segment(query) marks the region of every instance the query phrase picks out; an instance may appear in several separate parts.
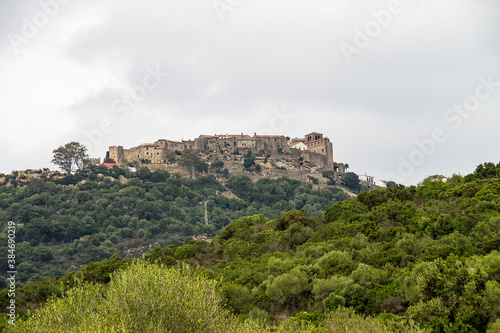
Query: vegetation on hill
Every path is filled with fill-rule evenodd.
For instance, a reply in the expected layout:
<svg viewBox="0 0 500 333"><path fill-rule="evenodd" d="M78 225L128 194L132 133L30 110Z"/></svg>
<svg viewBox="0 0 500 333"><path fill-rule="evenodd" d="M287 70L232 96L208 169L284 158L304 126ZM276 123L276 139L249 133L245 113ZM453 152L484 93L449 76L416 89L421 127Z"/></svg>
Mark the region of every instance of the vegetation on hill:
<svg viewBox="0 0 500 333"><path fill-rule="evenodd" d="M347 195L337 188L314 189L309 185L285 178L275 180L262 179L254 183L246 175L229 178L227 188L212 175L190 179L163 171L150 172L149 168L142 168L133 174L127 168L92 166L59 180L38 179L23 187L15 188L0 185L0 220L16 222L16 252L18 271L17 279L22 283L39 280L51 276L60 276L85 264L109 258L116 253L124 257L138 257L157 246L178 245L186 244L193 236L204 235L209 238L213 237L232 220L248 215L260 214L273 219L289 209L304 209L312 216L320 216L325 209L334 203L345 199ZM7 254L6 223L3 223L0 235L0 250ZM207 204L209 224L205 224L205 200ZM2 274L8 270L5 261L0 268ZM0 289L6 286L5 278L0 278ZM228 188L238 196L229 195Z"/></svg>
<svg viewBox="0 0 500 333"><path fill-rule="evenodd" d="M294 332L420 332L498 332L500 328L500 184L500 163L479 165L474 173L466 176L453 176L446 182L427 180L417 186L406 187L398 185L359 194L357 198L337 203L327 209L322 217L309 217L304 210L292 210L271 220L261 215L246 216L232 221L212 242L192 241L185 245L156 248L142 260L132 264L115 256L111 259L89 265L60 279L31 283L18 292L25 299L39 300L24 304L26 308L40 307L49 295L64 295L50 301L42 309L31 314L18 326L21 331L43 330L52 322L52 329L61 331L73 329L133 331L147 326L152 331L168 331L169 317L173 312L184 318L175 331L203 330L210 332L234 331L261 332L271 331ZM252 194L235 185L233 191L244 197ZM5 309L6 295L0 293L0 303ZM162 277L170 277L175 281L170 287ZM204 294L188 288L197 284ZM77 304L80 311L63 310ZM103 325L92 321L88 318L101 318ZM188 303L198 301L191 311ZM215 324L211 318L219 318Z"/></svg>

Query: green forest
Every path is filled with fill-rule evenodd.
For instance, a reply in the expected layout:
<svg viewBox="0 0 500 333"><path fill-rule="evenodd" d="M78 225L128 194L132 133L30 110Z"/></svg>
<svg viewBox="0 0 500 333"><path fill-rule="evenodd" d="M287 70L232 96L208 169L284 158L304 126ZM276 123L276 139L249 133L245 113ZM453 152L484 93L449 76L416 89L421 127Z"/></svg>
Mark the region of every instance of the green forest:
<svg viewBox="0 0 500 333"><path fill-rule="evenodd" d="M272 219L291 209L303 209L311 216L320 217L329 206L348 197L342 190L332 187L313 189L312 184L303 184L298 181L285 178L273 180L264 178L253 183L248 176L238 175L229 178L224 184L213 175L207 175L192 179L161 171L152 172L145 166L133 174L127 167L90 166L60 180L36 179L26 186L15 188L0 185L0 221L13 221L17 224L16 243L18 274L17 278L22 284L52 276L59 277L86 264L110 258L115 253L123 257L139 257L150 251L149 246L185 245L194 236L203 235L212 238L233 220L246 216L258 214ZM0 251L7 254L7 225L3 222L0 237ZM234 195L230 198L220 194L230 189ZM5 261L0 268L3 277L7 269ZM118 181L121 175L129 181L125 185ZM205 200L207 204L208 225L205 224ZM0 278L0 289L6 286L5 279Z"/></svg>
<svg viewBox="0 0 500 333"><path fill-rule="evenodd" d="M87 174L89 182L75 187L64 187L81 179L68 179L66 184L40 182L18 189L1 190L0 199L2 219L19 221L19 248L24 236L26 257L42 256L32 266L46 264L41 259L54 253L50 260L89 260L93 254L85 253L81 238L90 235L85 243L99 253L99 262L91 262L60 277L56 274L38 281L34 279L16 291L19 318L12 332L391 332L500 332L500 164L484 163L467 176L454 175L445 182L427 179L417 186L396 185L361 193L348 200L340 190L333 188L316 189L287 179L250 181L248 177L236 176L228 180L227 187L240 198L228 199L216 194L222 185L210 176L189 180L166 174L140 173L125 185L118 182L92 180L93 171ZM125 229L133 236L154 237L159 234L166 239L177 238L168 245L155 248L140 259L130 260L114 254L115 245L126 239L120 232ZM186 235L200 232L212 235L231 220L211 242L191 240L184 244ZM203 210L199 202L209 199L213 226L203 226ZM71 216L89 220L86 231L62 222ZM8 297L5 289L0 294L1 309L7 309ZM189 231L181 221L193 221ZM41 244L30 244L36 235ZM30 226L35 221L38 234ZM176 223L178 230L167 229ZM180 214L172 218L170 211Z"/></svg>

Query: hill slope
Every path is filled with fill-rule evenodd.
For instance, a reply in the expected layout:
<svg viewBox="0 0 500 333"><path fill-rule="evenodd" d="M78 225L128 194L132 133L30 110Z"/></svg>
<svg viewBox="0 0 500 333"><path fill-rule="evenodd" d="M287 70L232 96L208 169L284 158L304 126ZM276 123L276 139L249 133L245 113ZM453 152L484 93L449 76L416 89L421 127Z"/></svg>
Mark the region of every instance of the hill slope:
<svg viewBox="0 0 500 333"><path fill-rule="evenodd" d="M327 207L348 197L341 190L331 187L313 189L312 185L286 178L274 179L263 179L253 182L246 176L240 175L229 178L226 186L212 175L199 177L194 180L159 170L151 173L146 167L133 174L117 167L110 169L102 166L85 169L74 175L57 180L37 179L23 187L15 188L0 185L0 220L16 222L16 245L19 273L17 277L19 282L36 281L48 276L60 276L85 264L108 258L115 253L127 258L139 257L158 246L181 245L197 236L212 238L232 220L248 215L261 214L269 218L275 218L288 209L305 209L311 216L320 216ZM5 222L0 233L0 250L7 254L7 226ZM208 226L205 223L204 201L207 205ZM5 262L0 268L4 276L8 269ZM5 279L0 279L0 288L5 286ZM228 195L230 189L235 195Z"/></svg>
<svg viewBox="0 0 500 333"><path fill-rule="evenodd" d="M390 188L360 193L358 197L334 204L319 218L308 217L305 211L293 210L271 220L259 215L248 216L232 221L212 242L192 241L185 245L154 249L144 260L149 263L177 267L186 273L186 263L209 281L217 281L217 293L237 318L250 320L247 325L261 325L259 330L263 331L289 317L294 317L279 325L291 325L286 331L309 332L337 332L340 327L375 327L373 331L406 331L416 323L420 329L437 332L497 332L500 325L500 165L486 164L478 167L474 173L465 177L454 176L447 183L427 181L416 187L394 186ZM110 283L110 272L129 267L129 263L117 257L87 266L80 272L73 273L60 280L67 286L74 285L74 276L89 282ZM62 292L53 282L48 281L28 286L20 293L28 299L30 294L44 299L37 291L44 290L46 294ZM125 312L139 317L145 308L130 312ZM38 316L28 320L27 325L36 325ZM6 296L1 294L0 298L5 305ZM371 316L367 320L357 315Z"/></svg>

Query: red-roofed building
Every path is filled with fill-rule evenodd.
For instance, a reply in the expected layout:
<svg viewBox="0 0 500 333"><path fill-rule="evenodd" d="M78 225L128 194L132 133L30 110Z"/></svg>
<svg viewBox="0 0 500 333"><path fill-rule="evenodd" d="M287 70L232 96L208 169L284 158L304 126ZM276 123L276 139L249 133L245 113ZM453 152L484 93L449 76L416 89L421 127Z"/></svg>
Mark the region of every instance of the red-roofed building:
<svg viewBox="0 0 500 333"><path fill-rule="evenodd" d="M102 163L99 165L104 165L109 168L112 168L114 166L120 166L123 164L115 163Z"/></svg>

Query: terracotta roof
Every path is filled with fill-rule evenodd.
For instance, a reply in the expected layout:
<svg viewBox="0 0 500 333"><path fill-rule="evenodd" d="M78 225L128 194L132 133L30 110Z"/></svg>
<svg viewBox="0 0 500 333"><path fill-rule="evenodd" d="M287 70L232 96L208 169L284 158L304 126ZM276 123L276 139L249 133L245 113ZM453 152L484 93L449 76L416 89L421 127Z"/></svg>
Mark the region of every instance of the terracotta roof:
<svg viewBox="0 0 500 333"><path fill-rule="evenodd" d="M99 165L104 165L109 168L113 167L114 166L120 166L123 164L115 163L102 163Z"/></svg>
<svg viewBox="0 0 500 333"><path fill-rule="evenodd" d="M306 136L311 135L318 134L322 135L322 133L316 132L312 132L308 134L306 134Z"/></svg>

